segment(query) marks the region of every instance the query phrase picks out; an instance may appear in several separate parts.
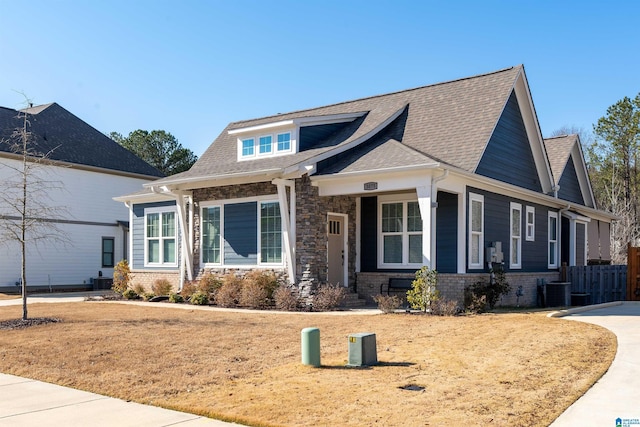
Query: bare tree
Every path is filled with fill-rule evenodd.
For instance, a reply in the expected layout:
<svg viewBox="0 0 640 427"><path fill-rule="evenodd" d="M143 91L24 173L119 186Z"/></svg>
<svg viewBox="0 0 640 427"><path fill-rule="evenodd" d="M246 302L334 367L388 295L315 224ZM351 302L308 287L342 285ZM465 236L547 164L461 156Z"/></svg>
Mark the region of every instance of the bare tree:
<svg viewBox="0 0 640 427"><path fill-rule="evenodd" d="M16 119L17 125L9 138L1 141L3 151L8 151L12 157L0 163L0 168L4 169L3 175L7 175L0 193L0 236L5 245L17 244L20 248L21 260L21 285L23 308L22 320L28 320L27 303L27 254L31 251L37 251L40 244L47 242L66 245L70 242L61 228L61 220L67 217L67 207L55 205L53 197L65 188L62 181L54 179L54 163L49 159L54 149L44 152L39 151L37 142L31 132L28 109L18 112Z"/></svg>

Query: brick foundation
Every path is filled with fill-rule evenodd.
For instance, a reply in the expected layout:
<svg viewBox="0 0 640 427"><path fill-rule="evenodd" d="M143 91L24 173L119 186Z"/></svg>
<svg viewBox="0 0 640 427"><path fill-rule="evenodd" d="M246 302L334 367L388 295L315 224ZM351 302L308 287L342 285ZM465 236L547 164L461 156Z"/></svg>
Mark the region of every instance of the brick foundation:
<svg viewBox="0 0 640 427"><path fill-rule="evenodd" d="M146 291L151 292L151 289L154 282L159 279L167 279L172 285L173 290L177 291L179 287L179 280L180 276L178 271L174 272L168 271L155 271L133 270L130 276L130 281L131 287L138 285L141 285Z"/></svg>
<svg viewBox="0 0 640 427"><path fill-rule="evenodd" d="M535 307L537 300L537 279L543 279L547 282L555 281L560 279L559 272L540 272L518 273L510 272L505 275L507 280L511 287L511 292L501 298L496 305L501 306L514 306ZM488 280L489 273L479 274L438 274L438 280L437 287L442 297L448 300L456 300L461 307L464 301L464 288L480 280ZM357 294L369 303L374 303L373 298L380 293L380 287L382 283L385 296L389 277L399 277L414 278L416 274L402 273L386 273L360 272L357 276ZM522 286L523 294L519 299L515 296L518 286ZM391 293L400 296L405 296L400 293Z"/></svg>

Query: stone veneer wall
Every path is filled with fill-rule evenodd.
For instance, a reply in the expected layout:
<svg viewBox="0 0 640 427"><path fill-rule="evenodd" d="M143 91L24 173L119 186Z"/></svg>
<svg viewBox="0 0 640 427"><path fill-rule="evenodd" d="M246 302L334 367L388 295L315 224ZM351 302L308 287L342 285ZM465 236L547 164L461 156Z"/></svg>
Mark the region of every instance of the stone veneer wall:
<svg viewBox="0 0 640 427"><path fill-rule="evenodd" d="M312 186L308 176L295 180L296 200L296 281L303 294L307 294L320 284L325 283L327 278L327 212L348 214L349 272L355 271L355 198L343 196L337 197L319 197L317 188ZM205 272L200 265L200 203L217 200L229 200L233 199L277 194L276 186L268 182L247 184L194 190L193 196L194 202L194 273L198 278ZM226 274L232 270L224 268L209 270L217 274ZM286 280L286 269L274 270L281 279ZM353 288L356 278L351 273L349 279L350 284ZM233 270L237 275L242 270Z"/></svg>
<svg viewBox="0 0 640 427"><path fill-rule="evenodd" d="M507 272L506 278L511 287L511 292L500 300L497 305L508 306L515 306L518 301L520 306L532 307L536 306L537 298L537 279L543 279L547 282L560 280L560 272L537 272L521 273ZM479 274L438 274L438 281L437 288L443 297L449 300L456 300L461 307L464 302L464 288L480 280L488 280L489 273ZM388 278L393 277L401 277L414 278L415 274L385 272L386 273L370 272L359 272L357 276L357 291L360 297L365 299L369 303L374 303L372 298L380 293L380 285L384 283L383 292L386 296ZM523 296L517 301L516 292L519 286L523 286ZM404 296L400 293L394 293L399 296Z"/></svg>

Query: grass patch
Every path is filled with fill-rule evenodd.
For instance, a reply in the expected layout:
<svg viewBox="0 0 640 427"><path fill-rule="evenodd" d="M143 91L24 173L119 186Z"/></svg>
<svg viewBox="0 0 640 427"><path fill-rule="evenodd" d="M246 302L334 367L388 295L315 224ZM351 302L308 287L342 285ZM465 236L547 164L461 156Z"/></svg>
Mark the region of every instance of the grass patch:
<svg viewBox="0 0 640 427"><path fill-rule="evenodd" d="M615 335L595 325L546 318L542 313L494 314L452 317L399 314L371 316L339 316L316 314L235 313L135 306L109 303L88 302L61 304L31 304L30 316L59 318L60 322L0 333L0 371L144 403L258 426L373 425L397 426L412 425L488 425L547 426L596 381L607 370L616 352ZM365 369L347 368L348 333L376 332L379 365ZM300 365L300 330L308 326L321 328L321 369ZM20 317L20 307L0 307L0 321Z"/></svg>
<svg viewBox="0 0 640 427"><path fill-rule="evenodd" d="M23 297L19 294L8 294L0 293L0 300L5 300L22 298Z"/></svg>

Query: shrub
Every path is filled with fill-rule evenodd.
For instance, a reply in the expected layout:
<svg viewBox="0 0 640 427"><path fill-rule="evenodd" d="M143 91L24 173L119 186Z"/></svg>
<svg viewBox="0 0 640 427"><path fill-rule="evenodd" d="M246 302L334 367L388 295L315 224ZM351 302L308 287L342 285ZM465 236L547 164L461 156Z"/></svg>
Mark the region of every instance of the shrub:
<svg viewBox="0 0 640 427"><path fill-rule="evenodd" d="M455 316L459 311L458 302L455 300L448 300L444 298L440 298L431 304L431 314L435 315L444 316Z"/></svg>
<svg viewBox="0 0 640 427"><path fill-rule="evenodd" d="M122 294L125 299L131 300L135 299L139 299L139 295L132 289L126 289Z"/></svg>
<svg viewBox="0 0 640 427"><path fill-rule="evenodd" d="M427 310L431 308L431 304L439 299L439 292L436 288L437 280L437 273L435 270L431 270L428 266L424 266L415 273L415 279L412 283L412 289L407 292L407 300L413 309L419 309L426 312Z"/></svg>
<svg viewBox="0 0 640 427"><path fill-rule="evenodd" d="M385 313L392 313L399 308L402 302L398 296L394 295L393 296L385 295L379 294L381 295L377 295L372 299L378 304L378 308Z"/></svg>
<svg viewBox="0 0 640 427"><path fill-rule="evenodd" d="M197 290L197 284L192 281L185 281L180 292L180 296L181 294L185 299L189 299Z"/></svg>
<svg viewBox="0 0 640 427"><path fill-rule="evenodd" d="M313 297L312 306L315 310L322 311L326 311L334 309L342 302L345 297L346 292L344 287L337 285L327 284L319 287L316 293Z"/></svg>
<svg viewBox="0 0 640 427"><path fill-rule="evenodd" d="M189 299L189 303L196 305L207 305L209 302L209 295L206 293L199 291L197 291L191 295Z"/></svg>
<svg viewBox="0 0 640 427"><path fill-rule="evenodd" d="M162 296L169 295L172 290L172 286L168 279L164 278L160 278L155 281L152 286L152 292L157 296Z"/></svg>
<svg viewBox="0 0 640 427"><path fill-rule="evenodd" d="M278 285L275 274L271 272L251 271L245 275L240 296L240 305L255 308L263 308L272 304L273 298L273 294Z"/></svg>
<svg viewBox="0 0 640 427"><path fill-rule="evenodd" d="M200 279L197 286L197 290L204 293L207 293L212 300L215 299L216 294L223 284L219 277L214 275L209 272L205 272Z"/></svg>
<svg viewBox="0 0 640 427"><path fill-rule="evenodd" d="M274 292L274 301L276 309L286 311L297 311L299 308L299 299L296 290L287 286L279 286Z"/></svg>
<svg viewBox="0 0 640 427"><path fill-rule="evenodd" d="M133 289L138 295L142 295L146 292L144 287L141 284L137 283L130 288Z"/></svg>
<svg viewBox="0 0 640 427"><path fill-rule="evenodd" d="M169 302L174 303L182 303L184 302L184 298L182 295L175 293L171 293L169 296Z"/></svg>
<svg viewBox="0 0 640 427"><path fill-rule="evenodd" d="M501 265L497 265L492 270L490 276L489 281L482 280L477 282L472 285L465 288L465 307L468 311L475 312L480 312L493 309L498 301L502 296L507 294L511 291L511 287L506 280L504 269Z"/></svg>
<svg viewBox="0 0 640 427"><path fill-rule="evenodd" d="M241 297L243 281L232 273L224 275L222 282L223 282L222 287L218 291L216 295L215 302L222 307L238 307Z"/></svg>
<svg viewBox="0 0 640 427"><path fill-rule="evenodd" d="M113 278L112 290L117 293L123 295L126 290L128 289L130 281L130 269L127 260L121 260L114 269Z"/></svg>

